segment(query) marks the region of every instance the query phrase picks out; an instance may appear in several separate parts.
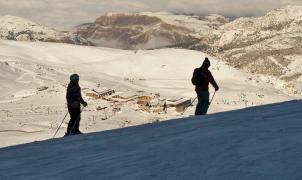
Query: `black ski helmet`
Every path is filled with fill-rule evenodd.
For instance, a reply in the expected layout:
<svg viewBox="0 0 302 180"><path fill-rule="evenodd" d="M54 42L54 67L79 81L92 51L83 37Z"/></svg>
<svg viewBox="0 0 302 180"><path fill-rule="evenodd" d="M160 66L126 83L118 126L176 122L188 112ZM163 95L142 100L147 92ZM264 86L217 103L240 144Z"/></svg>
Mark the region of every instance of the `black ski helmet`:
<svg viewBox="0 0 302 180"><path fill-rule="evenodd" d="M70 81L78 81L79 79L79 75L77 74L73 74L71 75L70 76Z"/></svg>

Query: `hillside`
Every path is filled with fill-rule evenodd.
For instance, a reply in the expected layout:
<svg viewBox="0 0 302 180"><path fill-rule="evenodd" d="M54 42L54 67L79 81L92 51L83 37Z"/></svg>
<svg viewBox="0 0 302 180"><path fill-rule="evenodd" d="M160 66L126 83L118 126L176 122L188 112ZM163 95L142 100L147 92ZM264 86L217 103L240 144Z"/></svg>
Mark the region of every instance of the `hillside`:
<svg viewBox="0 0 302 180"><path fill-rule="evenodd" d="M98 17L94 23L88 23L78 26L75 30L77 34L91 41L96 45L101 46L124 49L143 49L158 48L168 46L183 46L200 42L200 38L205 38L210 31L229 21L222 16L218 15L200 16L194 16L178 15L162 12L155 13L149 12L143 12L141 13L135 13L131 14L123 13L109 13L103 16Z"/></svg>
<svg viewBox="0 0 302 180"><path fill-rule="evenodd" d="M65 95L70 73L80 73L80 84L83 90L83 96L89 105L82 113L81 130L86 133L118 128L184 117L194 114L196 102L183 115L173 107L169 107L167 112L163 111L163 102L185 99L193 100L196 96L193 85L190 80L194 68L200 66L206 54L196 51L181 49L169 49L133 51L96 47L80 46L56 43L0 41L0 73L2 86L0 88L0 147L12 145L39 140L47 139L53 135L67 111ZM211 70L220 87L220 91L216 95L208 113L219 112L277 102L281 102L294 99L299 96L292 96L292 88L284 88L283 82L265 77L261 78L233 68L218 60L210 57L212 63ZM151 98L152 107L141 106L136 99L126 102L121 99L115 99L111 96L122 96L126 98L133 96L147 96ZM105 98L99 98L92 90L100 92L110 89L115 90L114 94ZM63 136L68 120L67 117L57 136ZM210 86L211 96L214 90Z"/></svg>
<svg viewBox="0 0 302 180"><path fill-rule="evenodd" d="M175 14L164 12L117 13L108 13L97 18L94 22L88 23L75 27L74 31L70 32L62 32L43 26L22 18L11 16L4 16L0 17L0 39L23 41L61 42L74 44L87 45L93 44L99 46L123 49L130 49L134 50L145 49L156 49L169 47L189 49L202 51L228 63L231 66L249 73L275 77L276 78L287 82L286 88L292 88L295 94L300 94L302 77L301 68L301 36L302 6L286 6L270 11L266 15L259 17L242 17L230 22L228 19L220 15L214 14L206 16L199 16L191 14Z"/></svg>
<svg viewBox="0 0 302 180"><path fill-rule="evenodd" d="M300 138L302 132L301 113L301 101L293 101L284 103L262 106L206 116L182 119L116 130L71 137L60 139L38 142L0 149L0 179L47 179L51 180L68 179L107 179L116 180L120 179L129 180L152 179L156 180L169 179L179 180L184 179L198 180L202 179L213 180L238 179L244 180L261 179L287 180L302 179L301 171L302 165L301 160L302 144Z"/></svg>
<svg viewBox="0 0 302 180"><path fill-rule="evenodd" d="M218 59L225 61L231 66L249 73L273 77L287 82L287 88L296 89L294 93L299 94L300 92L302 79L301 66L301 44L302 30L301 26L302 16L302 6L287 6L272 10L265 15L260 17L242 17L230 22L225 17L218 15L203 16L174 14L161 12L156 13L150 12L146 12L130 14L122 13L118 14L112 13L99 17L95 22L85 24L76 28L76 33L96 43L96 45L101 46L125 49L142 49L170 47L197 50L210 54Z"/></svg>
<svg viewBox="0 0 302 180"><path fill-rule="evenodd" d="M302 20L302 6L288 6L273 10L264 16L256 18L240 18L234 21L224 25L219 28L219 32L215 35L219 37L215 45L218 49L217 55L228 62L234 67L240 68L252 73L264 74L279 77L284 80L290 81L297 80L301 80L300 68L298 68L297 64L301 59L301 50L302 46L301 42L302 32L302 28L301 24Z"/></svg>
<svg viewBox="0 0 302 180"><path fill-rule="evenodd" d="M83 38L81 37L68 32L63 32L53 29L47 27L33 22L29 20L19 17L7 15L5 16L0 16L0 39L5 40L28 41L33 41L52 42L65 43L83 45L90 45L91 43Z"/></svg>

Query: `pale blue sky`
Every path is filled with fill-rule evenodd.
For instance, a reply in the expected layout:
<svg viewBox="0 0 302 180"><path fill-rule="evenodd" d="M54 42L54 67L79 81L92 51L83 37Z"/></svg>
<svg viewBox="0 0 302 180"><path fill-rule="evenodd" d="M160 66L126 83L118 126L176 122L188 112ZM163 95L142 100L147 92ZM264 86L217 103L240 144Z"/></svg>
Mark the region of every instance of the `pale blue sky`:
<svg viewBox="0 0 302 180"><path fill-rule="evenodd" d="M86 22L92 22L97 17L107 12L130 12L153 11L161 11L185 13L207 14L212 13L221 14L225 16L260 16L272 9L287 5L302 5L302 0L0 0L0 14L2 15L9 14L19 16L30 19L36 22L50 26L60 28L68 28Z"/></svg>

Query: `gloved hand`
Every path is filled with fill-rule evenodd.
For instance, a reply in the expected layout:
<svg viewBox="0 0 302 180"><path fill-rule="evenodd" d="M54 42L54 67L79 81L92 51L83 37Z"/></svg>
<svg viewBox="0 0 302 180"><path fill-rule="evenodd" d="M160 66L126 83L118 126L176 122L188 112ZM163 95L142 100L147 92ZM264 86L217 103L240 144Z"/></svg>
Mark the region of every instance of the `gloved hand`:
<svg viewBox="0 0 302 180"><path fill-rule="evenodd" d="M88 105L87 102L83 102L83 106L86 107Z"/></svg>

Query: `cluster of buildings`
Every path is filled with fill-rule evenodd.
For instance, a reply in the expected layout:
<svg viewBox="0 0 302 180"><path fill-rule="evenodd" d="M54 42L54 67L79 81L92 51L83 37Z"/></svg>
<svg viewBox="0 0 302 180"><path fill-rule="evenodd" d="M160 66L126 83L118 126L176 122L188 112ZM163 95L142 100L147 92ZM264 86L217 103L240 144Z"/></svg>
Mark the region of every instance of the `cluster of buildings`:
<svg viewBox="0 0 302 180"><path fill-rule="evenodd" d="M102 99L115 103L122 103L133 102L137 103L140 108L141 109L150 112L155 112L157 113L166 112L168 107L169 108L174 107L177 112L182 112L188 107L191 105L191 99L189 98L183 98L179 97L171 98L166 98L160 97L160 95L159 94L155 94L147 93L142 91L134 92L129 91L127 92L118 92L118 94L115 90L109 89L101 90L97 90L93 89L88 92L86 92L86 95L95 99Z"/></svg>

